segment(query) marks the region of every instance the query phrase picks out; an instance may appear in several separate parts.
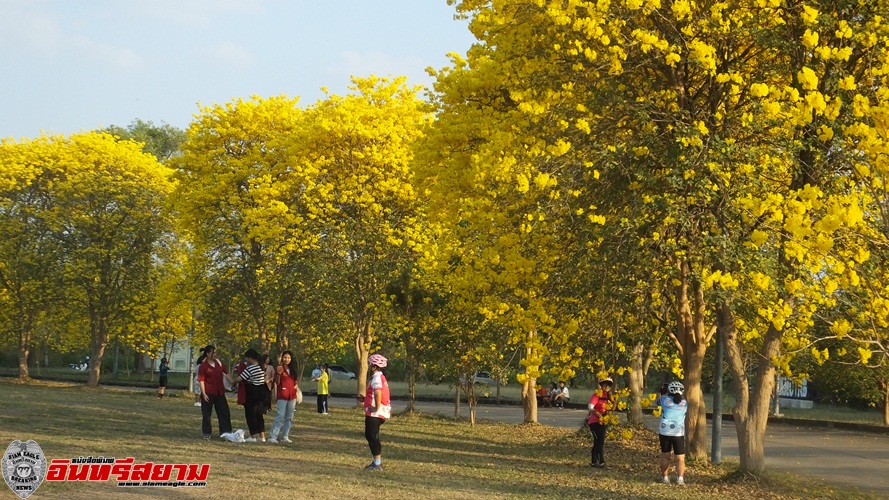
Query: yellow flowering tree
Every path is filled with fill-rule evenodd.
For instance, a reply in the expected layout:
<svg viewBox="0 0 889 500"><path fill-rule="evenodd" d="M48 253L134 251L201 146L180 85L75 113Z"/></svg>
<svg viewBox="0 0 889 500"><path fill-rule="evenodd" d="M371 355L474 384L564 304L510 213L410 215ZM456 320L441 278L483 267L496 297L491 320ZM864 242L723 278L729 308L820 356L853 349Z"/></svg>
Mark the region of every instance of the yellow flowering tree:
<svg viewBox="0 0 889 500"><path fill-rule="evenodd" d="M294 197L306 207L305 217L317 224L317 251L313 252L319 278L317 291L338 307L335 317L344 319L330 337L350 339L358 359L357 393L363 395L367 378L367 358L377 336L376 329L387 299L386 288L411 267L423 238L419 230L420 212L416 194L411 182L412 147L430 118L426 105L416 96L419 89L407 85L404 76L391 79L372 77L352 79L351 93L345 96L329 95L306 109L303 126L287 139L287 165L300 181L292 187Z"/></svg>
<svg viewBox="0 0 889 500"><path fill-rule="evenodd" d="M4 341L17 346L19 377L29 378L28 360L38 336L38 330L58 308L63 292L61 280L61 248L47 223L46 218L54 202L51 190L53 175L47 168L56 155L55 146L48 138L43 137L33 140L24 140L19 143L9 140L0 143L0 312L0 329Z"/></svg>
<svg viewBox="0 0 889 500"><path fill-rule="evenodd" d="M52 145L52 153L44 157L44 168L54 179L51 190L56 201L46 215L46 223L62 246L64 254L64 278L72 294L69 306L74 314L88 319L90 342L90 363L88 385L98 385L106 347L113 336L125 335L134 328L134 309L145 291L150 288L150 275L159 246L172 230L172 224L164 209L167 197L172 189L171 171L158 163L154 156L142 152L139 143L120 141L105 133L83 133L70 136L40 139Z"/></svg>
<svg viewBox="0 0 889 500"><path fill-rule="evenodd" d="M428 277L448 292L449 306L469 317L480 315L495 331L506 331L496 343L502 352L520 348L522 372L518 374L526 423L537 421L536 381L544 371L558 372L561 378L571 378L583 352L569 340L578 332L582 304L570 298L580 279L571 267L579 253L565 198L571 196L556 175L561 165L556 159L566 151L567 144L552 144L526 133L532 122L528 112L517 105L503 81L512 79L479 50L467 60L454 55L453 67L437 72L434 101L437 111L436 119L418 153L418 186L429 196L429 218L437 221L435 247L423 261ZM478 331L466 331L466 335L475 336Z"/></svg>
<svg viewBox="0 0 889 500"><path fill-rule="evenodd" d="M305 215L306 210L290 192L297 183L287 160L285 140L301 126L302 110L297 107L298 100L281 96L270 98L236 99L229 103L202 107L188 131L187 141L181 146L182 154L171 159L170 164L178 171L175 204L184 230L192 236L194 255L205 283L202 325L213 332L209 336L220 340L230 338L240 346L256 340L262 352L267 352L272 342L286 342L288 316L300 290L293 272L300 261L297 257L317 240L317 231Z"/></svg>
<svg viewBox="0 0 889 500"><path fill-rule="evenodd" d="M835 266L844 256L837 244L861 226L864 202L848 176L870 146L869 103L879 101L882 74L884 6L863 2L798 2L791 5L776 1L700 2L643 0L604 2L458 1L457 11L471 18L470 28L480 40L464 60L456 57L453 72L438 77L441 90L460 72L472 72L476 78L461 78L459 89L476 108L476 142L465 141L463 153L491 165L520 156L519 166L545 162L559 174L548 176L575 202L558 214L582 216L587 225L574 234L590 234L598 255L608 258L619 245L637 244L651 252L663 268L645 270L672 283L676 323L673 339L678 348L690 406L687 428L691 457L707 458L704 407L700 383L704 354L718 327L727 339L739 405L735 409L743 469L758 471L764 468L762 443L776 367L787 370L794 352L812 342L811 319L819 307L830 304L831 283L856 280L847 266ZM594 237L601 224L627 227L623 239L599 241ZM752 397L748 397L747 351L757 357ZM515 175L516 191L528 182ZM493 148L480 139L494 136Z"/></svg>

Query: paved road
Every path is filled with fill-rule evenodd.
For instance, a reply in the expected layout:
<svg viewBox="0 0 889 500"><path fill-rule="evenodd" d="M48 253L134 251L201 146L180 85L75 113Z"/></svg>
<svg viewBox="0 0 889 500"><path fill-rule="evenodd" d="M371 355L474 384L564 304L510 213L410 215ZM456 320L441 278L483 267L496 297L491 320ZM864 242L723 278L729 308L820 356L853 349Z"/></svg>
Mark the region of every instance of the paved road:
<svg viewBox="0 0 889 500"><path fill-rule="evenodd" d="M801 427L787 424L769 424L765 443L767 468L791 473L809 475L840 485L851 485L889 497L889 435L833 429ZM541 408L538 413L538 420L541 424L559 427L576 428L587 413L586 410ZM523 419L522 409L518 406L479 405L476 418L513 423L521 423ZM722 453L725 458L739 458L736 430L733 421L724 421L722 431ZM418 411L449 416L454 414L454 403L417 402ZM355 404L354 399L340 398L331 398L330 405L336 407L349 407ZM654 430L657 424L657 417L646 416L646 425ZM393 401L393 408L397 410L406 403L402 401ZM461 416L468 416L468 408L464 404L461 408ZM708 420L708 436L712 435L711 424Z"/></svg>

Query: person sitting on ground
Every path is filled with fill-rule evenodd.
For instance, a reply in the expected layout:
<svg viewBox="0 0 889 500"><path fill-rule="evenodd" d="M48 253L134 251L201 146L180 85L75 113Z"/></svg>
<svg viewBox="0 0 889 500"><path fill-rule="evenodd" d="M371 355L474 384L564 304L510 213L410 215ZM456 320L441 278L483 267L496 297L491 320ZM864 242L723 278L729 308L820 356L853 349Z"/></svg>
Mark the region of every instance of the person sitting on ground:
<svg viewBox="0 0 889 500"><path fill-rule="evenodd" d="M552 407L552 402L550 392L544 387L541 385L537 391L537 402L539 407Z"/></svg>
<svg viewBox="0 0 889 500"><path fill-rule="evenodd" d="M564 408L566 404L570 401L570 394L568 389L564 381L559 381L559 386L556 391L552 398L553 405L559 408Z"/></svg>

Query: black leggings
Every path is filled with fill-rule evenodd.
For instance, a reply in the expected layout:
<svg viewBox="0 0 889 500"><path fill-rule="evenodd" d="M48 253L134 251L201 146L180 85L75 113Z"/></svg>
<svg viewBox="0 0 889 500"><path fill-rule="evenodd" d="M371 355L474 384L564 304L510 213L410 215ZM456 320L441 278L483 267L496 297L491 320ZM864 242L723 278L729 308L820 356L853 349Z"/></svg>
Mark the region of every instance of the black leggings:
<svg viewBox="0 0 889 500"><path fill-rule="evenodd" d="M317 413L324 413L328 412L328 394L317 394Z"/></svg>
<svg viewBox="0 0 889 500"><path fill-rule="evenodd" d="M259 385L255 385L247 383L247 389L246 402L244 406L245 410L245 417L250 435L256 435L265 431L264 421L265 405L265 396L269 392L265 384Z"/></svg>
<svg viewBox="0 0 889 500"><path fill-rule="evenodd" d="M606 432L606 425L599 423L590 423L589 427L592 434L592 439L591 464L605 464L604 455L604 444Z"/></svg>
<svg viewBox="0 0 889 500"><path fill-rule="evenodd" d="M381 450L382 448L379 436L380 427L385 421L384 419L377 417L365 416L365 437L368 442L371 452L374 457L381 455Z"/></svg>
<svg viewBox="0 0 889 500"><path fill-rule="evenodd" d="M202 423L202 431L204 436L210 436L212 432L211 421L211 413L215 409L217 417L220 434L232 432L229 407L225 395L208 395L208 402L201 397Z"/></svg>

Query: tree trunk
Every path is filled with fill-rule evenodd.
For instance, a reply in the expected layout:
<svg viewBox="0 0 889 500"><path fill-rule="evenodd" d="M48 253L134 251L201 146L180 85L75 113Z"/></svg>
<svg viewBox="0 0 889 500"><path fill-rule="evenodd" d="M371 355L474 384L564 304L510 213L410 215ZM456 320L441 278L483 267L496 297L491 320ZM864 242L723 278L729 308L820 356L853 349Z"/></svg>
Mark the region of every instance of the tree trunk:
<svg viewBox="0 0 889 500"><path fill-rule="evenodd" d="M119 367L119 356L120 346L118 341L116 339L115 343L113 363L112 374L112 379L117 379Z"/></svg>
<svg viewBox="0 0 889 500"><path fill-rule="evenodd" d="M454 417L455 419L459 418L460 414L460 408L461 404L460 395L461 389L461 385L458 381L455 385L455 400Z"/></svg>
<svg viewBox="0 0 889 500"><path fill-rule="evenodd" d="M368 318L363 318L356 323L355 349L359 365L356 379L357 389L357 393L361 402L366 395L366 391L368 371L368 364L369 352L373 339L371 331L371 320Z"/></svg>
<svg viewBox="0 0 889 500"><path fill-rule="evenodd" d="M884 394L882 411L883 423L884 426L889 426L889 380L885 381L881 381L880 384Z"/></svg>
<svg viewBox="0 0 889 500"><path fill-rule="evenodd" d="M99 338L91 342L91 353L89 363L89 375L87 385L92 386L98 386L99 384L101 372L101 367L107 345L107 338Z"/></svg>
<svg viewBox="0 0 889 500"><path fill-rule="evenodd" d="M469 414L470 426L474 427L476 419L476 405L474 389L474 379L467 376L466 381L467 381L465 390L467 402L469 410Z"/></svg>
<svg viewBox="0 0 889 500"><path fill-rule="evenodd" d="M707 462L709 458L709 451L706 428L706 407L701 386L701 380L706 349L716 330L715 326L709 329L705 327L706 302L700 283L693 279L689 263L685 260L676 262L680 284L675 287L677 314L677 332L672 338L681 352L688 409L686 427L686 436L688 447L687 455L690 459ZM691 287L691 297L688 291Z"/></svg>
<svg viewBox="0 0 889 500"><path fill-rule="evenodd" d="M109 333L105 319L100 311L104 309L97 305L91 300L89 305L90 339L91 345L89 365L88 367L89 373L87 386L98 386L100 380L102 363L109 339Z"/></svg>
<svg viewBox="0 0 889 500"><path fill-rule="evenodd" d="M686 397L689 402L686 426L686 437L688 445L688 457L694 460L709 461L709 449L707 432L706 407L705 399L701 386L704 358L706 351L706 344L693 344L686 353L684 366L685 372L685 381Z"/></svg>
<svg viewBox="0 0 889 500"><path fill-rule="evenodd" d="M408 405L406 409L407 413L416 413L416 381L418 377L418 358L416 344L413 335L409 333L405 338L405 357L406 379L408 387Z"/></svg>
<svg viewBox="0 0 889 500"><path fill-rule="evenodd" d="M260 355L270 352L270 342L268 334L268 330L266 324L264 320L257 320L258 329L257 336L259 340L259 351Z"/></svg>
<svg viewBox="0 0 889 500"><path fill-rule="evenodd" d="M301 377L305 370L306 361L300 358L296 358L296 371L297 369L296 377L296 381L298 385L301 381Z"/></svg>
<svg viewBox="0 0 889 500"><path fill-rule="evenodd" d="M529 378L524 383L522 387L522 403L524 414L524 423L538 423L538 412L535 387L536 387L536 378Z"/></svg>
<svg viewBox="0 0 889 500"><path fill-rule="evenodd" d="M719 327L723 329L726 341L726 357L735 389L736 403L733 413L738 439L741 471L759 474L765 470L765 456L764 441L769 411L769 399L774 387L775 377L775 368L771 360L779 352L782 333L771 325L765 336L760 353L755 384L752 391L743 358L743 353L735 325L733 313L729 304L723 302L718 310L719 318Z"/></svg>
<svg viewBox="0 0 889 500"><path fill-rule="evenodd" d="M30 349L31 339L31 335L28 327L26 326L19 331L18 353L18 357L19 379L29 379L29 374L28 360Z"/></svg>
<svg viewBox="0 0 889 500"><path fill-rule="evenodd" d="M406 411L409 413L416 413L416 406L415 402L416 398L416 375L411 372L408 375L408 393L409 399L407 409Z"/></svg>
<svg viewBox="0 0 889 500"><path fill-rule="evenodd" d="M643 359L645 352L645 345L640 342L633 346L630 359L630 369L628 378L628 382L630 393L630 401L628 419L628 423L634 425L644 425L641 401L643 397L644 385L644 380Z"/></svg>
<svg viewBox="0 0 889 500"><path fill-rule="evenodd" d="M536 394L536 378L527 374L527 366L526 373L527 377L524 382L522 388L522 402L524 417L524 423L538 423L538 412ZM534 342L536 335L536 331L532 331L528 333L528 337L525 349L525 359L537 359L537 350L534 346Z"/></svg>

